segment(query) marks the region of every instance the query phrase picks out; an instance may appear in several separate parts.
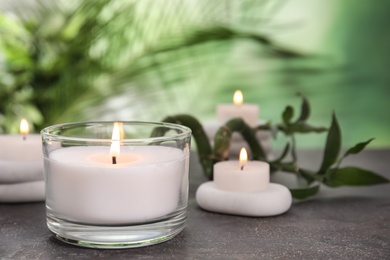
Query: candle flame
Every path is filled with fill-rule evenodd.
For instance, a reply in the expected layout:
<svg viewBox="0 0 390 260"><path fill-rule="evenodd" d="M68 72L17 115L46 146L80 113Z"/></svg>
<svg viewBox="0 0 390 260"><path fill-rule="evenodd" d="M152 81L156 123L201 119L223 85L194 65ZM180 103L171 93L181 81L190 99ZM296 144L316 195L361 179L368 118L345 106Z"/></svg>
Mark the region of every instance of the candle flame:
<svg viewBox="0 0 390 260"><path fill-rule="evenodd" d="M20 134L25 135L27 135L29 132L29 127L28 123L26 119L22 119L20 125Z"/></svg>
<svg viewBox="0 0 390 260"><path fill-rule="evenodd" d="M117 122L115 122L112 134L112 140L110 150L110 154L112 157L116 157L119 156L120 152L120 130L119 123Z"/></svg>
<svg viewBox="0 0 390 260"><path fill-rule="evenodd" d="M243 147L242 149L241 147L239 158L240 164L243 165L248 161L248 157L246 149Z"/></svg>
<svg viewBox="0 0 390 260"><path fill-rule="evenodd" d="M241 91L240 90L236 90L233 97L233 101L234 105L238 105L238 106L242 104L243 102L243 95Z"/></svg>

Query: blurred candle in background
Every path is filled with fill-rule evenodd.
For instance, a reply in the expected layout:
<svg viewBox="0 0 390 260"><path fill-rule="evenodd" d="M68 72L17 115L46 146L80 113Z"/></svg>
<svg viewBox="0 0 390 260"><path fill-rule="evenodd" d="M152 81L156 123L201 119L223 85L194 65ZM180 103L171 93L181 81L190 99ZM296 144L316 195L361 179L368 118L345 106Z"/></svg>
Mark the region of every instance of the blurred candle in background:
<svg viewBox="0 0 390 260"><path fill-rule="evenodd" d="M34 201L39 201L44 200L43 164L42 145L40 135L36 134L29 134L29 125L26 119L22 119L20 125L20 135L0 135L0 202L11 202Z"/></svg>
<svg viewBox="0 0 390 260"><path fill-rule="evenodd" d="M229 104L218 104L216 107L217 120L211 121L204 124L204 129L209 138L210 142L213 144L215 135L218 129L231 119L236 118L242 118L246 124L253 128L262 124L267 123L263 120L259 119L260 106L256 104L248 104L244 103L244 96L241 90L235 90L233 97L233 103ZM268 131L257 131L256 136L259 142L261 142L263 148L269 160L273 158L270 140L272 134ZM236 158L242 146L249 150L248 145L239 133L233 133L232 137L232 141L230 145L230 155Z"/></svg>
<svg viewBox="0 0 390 260"><path fill-rule="evenodd" d="M233 104L221 104L217 105L216 109L217 113L217 120L222 124L233 118L237 118L238 117L243 119L246 123L252 127L258 126L259 116L259 111L260 109L258 105L254 104L247 104L243 103L244 99L242 92L240 90L236 90L233 96Z"/></svg>

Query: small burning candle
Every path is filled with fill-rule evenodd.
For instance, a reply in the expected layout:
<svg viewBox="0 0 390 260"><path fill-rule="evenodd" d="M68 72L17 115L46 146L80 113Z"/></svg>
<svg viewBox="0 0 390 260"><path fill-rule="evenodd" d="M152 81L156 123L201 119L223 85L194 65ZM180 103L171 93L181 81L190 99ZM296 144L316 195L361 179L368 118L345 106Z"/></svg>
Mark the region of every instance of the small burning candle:
<svg viewBox="0 0 390 260"><path fill-rule="evenodd" d="M214 166L214 181L217 187L222 190L238 192L252 192L264 190L268 187L269 181L269 164L264 162L258 161L247 161L247 152L245 148L242 148L240 152L239 161L235 160L226 161L217 163Z"/></svg>
<svg viewBox="0 0 390 260"><path fill-rule="evenodd" d="M217 105L217 118L220 123L224 123L229 120L233 118L239 117L243 119L247 124L253 127L258 125L259 121L259 106L255 104L247 104L243 103L244 99L242 92L240 90L236 90L233 96L233 104L221 104Z"/></svg>
<svg viewBox="0 0 390 260"><path fill-rule="evenodd" d="M211 143L214 141L215 134L221 126L231 119L236 118L242 118L246 124L247 124L251 127L256 127L266 123L266 121L259 119L259 115L260 107L256 104L250 104L244 103L244 98L243 94L241 90L235 90L233 97L233 104L217 104L216 109L217 120L210 121L205 123L204 129L209 138ZM256 137L258 141L262 143L263 148L267 155L268 160L272 158L271 144L270 141L271 135L270 131L256 131ZM238 155L241 147L249 148L249 147L240 134L241 133L234 132L232 136L232 141L230 145L230 155L234 157Z"/></svg>
<svg viewBox="0 0 390 260"><path fill-rule="evenodd" d="M248 161L246 149L242 148L240 154L240 160L220 162L214 165L214 181L204 183L198 189L196 193L196 200L201 208L211 211L228 214L248 216L271 216L281 214L285 212L290 208L292 201L291 194L287 188L281 185L269 182L269 164L265 162L255 161Z"/></svg>
<svg viewBox="0 0 390 260"><path fill-rule="evenodd" d="M22 119L20 125L20 135L4 135L0 136L0 159L10 161L29 161L42 160L42 149L40 135L34 134L29 134L29 127L28 122L24 119Z"/></svg>

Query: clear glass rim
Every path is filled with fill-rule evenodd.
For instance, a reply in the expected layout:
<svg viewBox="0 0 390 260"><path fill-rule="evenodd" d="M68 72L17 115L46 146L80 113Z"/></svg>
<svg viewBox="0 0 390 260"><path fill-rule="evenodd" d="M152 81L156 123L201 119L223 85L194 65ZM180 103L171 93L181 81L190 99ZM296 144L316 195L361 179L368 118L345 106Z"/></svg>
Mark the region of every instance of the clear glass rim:
<svg viewBox="0 0 390 260"><path fill-rule="evenodd" d="M42 138L48 138L52 141L58 140L75 141L86 141L90 142L111 143L113 139L107 138L108 139L100 138L90 138L84 137L80 138L76 137L64 136L51 133L55 130L61 128L69 128L83 126L103 124L113 124L117 122L125 124L142 125L153 125L156 127L165 127L169 128L173 130L180 130L183 132L173 135L156 137L134 138L126 139L121 139L121 142L126 143L139 143L159 141L164 141L174 139L179 139L191 136L191 129L185 126L177 124L161 122L145 121L114 121L97 121L75 122L66 123L53 125L46 127L40 131Z"/></svg>

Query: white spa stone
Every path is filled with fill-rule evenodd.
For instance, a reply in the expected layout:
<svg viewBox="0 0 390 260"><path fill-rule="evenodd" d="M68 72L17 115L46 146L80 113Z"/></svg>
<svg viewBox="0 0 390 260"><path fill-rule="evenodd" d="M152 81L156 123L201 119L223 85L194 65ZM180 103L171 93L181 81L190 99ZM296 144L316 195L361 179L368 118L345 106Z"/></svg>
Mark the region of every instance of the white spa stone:
<svg viewBox="0 0 390 260"><path fill-rule="evenodd" d="M198 189L196 193L196 200L199 206L204 209L210 211L220 213L236 215L256 217L264 217L278 215L286 212L291 207L292 201L292 197L290 191L285 186L273 183L269 183L268 188L264 190L255 192L235 192L218 189L214 182L210 181L202 184Z"/></svg>
<svg viewBox="0 0 390 260"><path fill-rule="evenodd" d="M26 202L32 202L41 201L45 200L45 184L43 179L39 181L23 182L19 183L7 184L0 184L0 203L5 203Z"/></svg>
<svg viewBox="0 0 390 260"><path fill-rule="evenodd" d="M19 162L11 161L4 161L0 160L0 184L8 184L26 182L38 181L44 179L43 170L43 157L41 160L33 161L17 161Z"/></svg>

